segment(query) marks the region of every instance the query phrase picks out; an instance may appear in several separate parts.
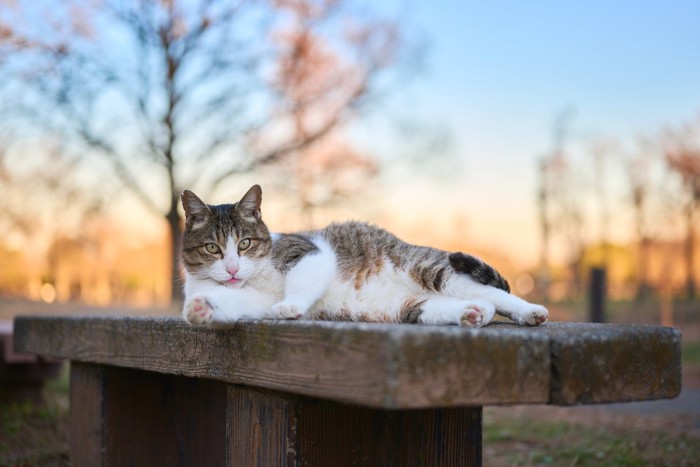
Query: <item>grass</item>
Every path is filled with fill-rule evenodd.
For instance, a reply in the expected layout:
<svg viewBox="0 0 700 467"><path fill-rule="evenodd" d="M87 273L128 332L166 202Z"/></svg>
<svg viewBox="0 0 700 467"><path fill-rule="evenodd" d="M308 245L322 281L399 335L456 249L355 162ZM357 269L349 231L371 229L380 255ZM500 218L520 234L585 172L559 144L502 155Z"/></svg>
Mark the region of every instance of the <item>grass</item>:
<svg viewBox="0 0 700 467"><path fill-rule="evenodd" d="M19 466L68 465L67 420L67 411L60 406L48 404L36 404L29 401L0 404L0 465Z"/></svg>
<svg viewBox="0 0 700 467"><path fill-rule="evenodd" d="M69 466L68 451L68 365L64 365L59 377L47 383L44 389L44 401L23 400L17 401L0 400L0 466Z"/></svg>
<svg viewBox="0 0 700 467"><path fill-rule="evenodd" d="M576 421L538 420L527 416L493 415L486 409L484 432L485 465L547 465L592 466L604 465L625 466L660 465L677 466L696 465L700 455L700 440L693 436L652 427L634 429L608 426L590 426Z"/></svg>
<svg viewBox="0 0 700 467"><path fill-rule="evenodd" d="M682 345L682 365L691 365L700 366L700 341L692 342L686 342L684 341Z"/></svg>

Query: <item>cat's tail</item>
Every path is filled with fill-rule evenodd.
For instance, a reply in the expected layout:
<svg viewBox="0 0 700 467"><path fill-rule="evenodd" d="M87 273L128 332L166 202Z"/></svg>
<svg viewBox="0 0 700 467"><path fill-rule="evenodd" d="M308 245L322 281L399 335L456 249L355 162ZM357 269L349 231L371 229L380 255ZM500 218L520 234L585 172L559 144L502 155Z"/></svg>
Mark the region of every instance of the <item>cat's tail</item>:
<svg viewBox="0 0 700 467"><path fill-rule="evenodd" d="M501 276L495 269L478 258L459 252L449 254L449 262L455 271L466 274L481 284L492 286L510 293L510 286L506 279Z"/></svg>

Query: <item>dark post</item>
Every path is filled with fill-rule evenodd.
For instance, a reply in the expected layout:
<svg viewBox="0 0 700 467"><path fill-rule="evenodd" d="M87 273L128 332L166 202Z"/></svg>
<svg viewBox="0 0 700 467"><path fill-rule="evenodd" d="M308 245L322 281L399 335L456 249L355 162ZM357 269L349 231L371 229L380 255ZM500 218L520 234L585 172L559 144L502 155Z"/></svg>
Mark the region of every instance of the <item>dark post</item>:
<svg viewBox="0 0 700 467"><path fill-rule="evenodd" d="M599 267L592 267L590 273L589 307L590 315L590 321L596 323L601 323L605 322L606 281L606 272L605 268Z"/></svg>

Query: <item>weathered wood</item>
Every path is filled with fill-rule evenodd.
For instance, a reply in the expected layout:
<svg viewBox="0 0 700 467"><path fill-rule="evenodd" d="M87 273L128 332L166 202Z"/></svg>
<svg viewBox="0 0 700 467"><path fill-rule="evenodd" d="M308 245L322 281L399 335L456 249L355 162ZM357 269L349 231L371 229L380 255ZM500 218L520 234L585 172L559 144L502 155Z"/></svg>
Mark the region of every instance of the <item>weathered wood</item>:
<svg viewBox="0 0 700 467"><path fill-rule="evenodd" d="M240 323L226 329L194 328L178 319L130 318L20 317L16 319L18 347L31 352L39 351L70 359L206 378L375 407L408 408L526 402L547 402L549 395L549 345L546 337L520 329L499 332L495 329L469 330L456 327L442 327L320 322L258 322ZM424 384L428 378L433 378L432 384Z"/></svg>
<svg viewBox="0 0 700 467"><path fill-rule="evenodd" d="M294 449L296 433L295 414L293 396L268 391L262 392L241 386L229 385L228 392L227 421L227 464L232 466L239 465L263 466L283 465L294 466L296 461Z"/></svg>
<svg viewBox="0 0 700 467"><path fill-rule="evenodd" d="M547 323L534 329L498 324L475 330L452 327L278 321L239 323L225 329L194 328L175 318L41 317L17 317L15 324L15 350L50 355L78 360L223 381L380 408L417 408L522 403L545 403L566 404L671 398L680 392L680 333L674 329L655 326Z"/></svg>
<svg viewBox="0 0 700 467"><path fill-rule="evenodd" d="M541 330L552 337L551 349L553 374L550 403L562 405L619 402L673 398L681 392L681 336L677 330L658 326L598 324L549 323Z"/></svg>
<svg viewBox="0 0 700 467"><path fill-rule="evenodd" d="M104 466L103 457L104 433L103 418L103 389L105 367L97 365L72 362L70 369L70 438L71 442L70 449L70 458L73 466Z"/></svg>
<svg viewBox="0 0 700 467"><path fill-rule="evenodd" d="M481 435L482 407L462 408L395 410L390 411L345 405L328 401L310 400L299 404L297 408L296 448L298 465L329 466L470 466L481 465L482 452Z"/></svg>
<svg viewBox="0 0 700 467"><path fill-rule="evenodd" d="M229 385L227 393L225 383L92 364L74 363L71 370L71 463L76 466L157 465L210 466L268 466L276 465L299 466L388 466L435 465L448 466L481 465L481 407L465 408L399 410L372 409L265 390Z"/></svg>
<svg viewBox="0 0 700 467"><path fill-rule="evenodd" d="M548 323L533 329L499 324L476 330L446 327L316 322L271 322L239 323L227 329L193 328L176 319L133 318L19 317L15 323L15 350L72 359L72 461L74 465L319 465L481 465L481 404L532 403L576 404L676 397L680 390L680 333L674 329L652 326Z"/></svg>
<svg viewBox="0 0 700 467"><path fill-rule="evenodd" d="M374 409L238 386L230 386L228 414L228 465L235 466L241 465L334 466L420 466L424 465L461 466L481 465L482 411L480 407L464 408L398 410Z"/></svg>
<svg viewBox="0 0 700 467"><path fill-rule="evenodd" d="M226 384L215 381L174 376L136 370L89 364L73 363L71 369L71 441L71 462L77 466L157 465L204 466L220 466L225 464L226 442Z"/></svg>

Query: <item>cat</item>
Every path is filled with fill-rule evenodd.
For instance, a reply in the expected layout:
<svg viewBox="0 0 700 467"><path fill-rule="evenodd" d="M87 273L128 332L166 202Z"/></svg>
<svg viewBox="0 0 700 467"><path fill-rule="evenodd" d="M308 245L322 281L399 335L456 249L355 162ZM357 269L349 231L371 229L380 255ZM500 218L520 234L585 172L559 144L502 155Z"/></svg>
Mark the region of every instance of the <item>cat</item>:
<svg viewBox="0 0 700 467"><path fill-rule="evenodd" d="M521 325L537 326L548 319L547 309L510 294L508 282L494 269L476 257L462 253L451 253L428 247L409 245L384 229L360 222L335 223L319 230L288 234L271 234L261 216L262 189L254 184L236 204L208 205L187 189L180 195L186 217L182 248L182 260L185 271L185 299L182 313L185 320L194 325L218 325L244 320L275 319L304 319L428 324L433 325L457 324L468 327L481 327L489 324L497 313Z"/></svg>

